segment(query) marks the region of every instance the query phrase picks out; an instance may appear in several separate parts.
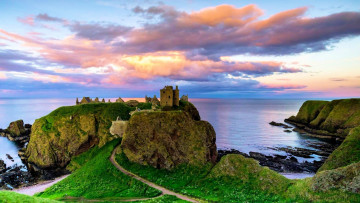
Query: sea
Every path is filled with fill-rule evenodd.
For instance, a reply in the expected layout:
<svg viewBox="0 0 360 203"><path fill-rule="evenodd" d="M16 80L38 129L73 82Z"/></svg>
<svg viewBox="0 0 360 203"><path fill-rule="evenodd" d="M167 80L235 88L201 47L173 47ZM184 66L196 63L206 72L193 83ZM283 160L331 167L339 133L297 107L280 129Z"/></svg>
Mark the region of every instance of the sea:
<svg viewBox="0 0 360 203"><path fill-rule="evenodd" d="M296 99L189 99L197 108L200 113L201 119L209 121L213 126L216 132L216 142L218 149L235 149L245 153L252 151L270 155L280 154L286 156L285 152L274 150L277 147L298 147L316 150L307 145L316 142L321 143L325 141L307 136L296 132L284 132L285 128L269 125L269 122L273 121L278 122L284 122L284 119L296 114L302 104L306 100ZM25 123L33 124L36 119L46 115L57 108L63 106L70 106L75 104L75 98L60 98L58 99L0 99L0 128L6 129L11 121L23 119ZM4 160L8 167L15 164L22 165L21 161L17 154L19 147L15 143L10 141L6 138L0 136L0 159ZM285 174L285 176L290 177L301 178L311 176L314 174ZM316 155L311 158L305 159L300 157L298 161L311 161L320 159ZM124 100L136 99L143 102L144 98L125 98ZM14 162L8 159L6 153L14 158ZM111 98L112 102L117 99Z"/></svg>

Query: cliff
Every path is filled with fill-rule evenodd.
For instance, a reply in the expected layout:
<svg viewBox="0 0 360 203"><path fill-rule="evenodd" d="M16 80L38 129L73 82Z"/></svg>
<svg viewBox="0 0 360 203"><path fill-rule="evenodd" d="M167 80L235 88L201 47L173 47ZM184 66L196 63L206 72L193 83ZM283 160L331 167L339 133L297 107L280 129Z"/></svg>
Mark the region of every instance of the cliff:
<svg viewBox="0 0 360 203"><path fill-rule="evenodd" d="M193 117L195 109L190 107L192 114L182 110L174 111L137 112L130 118L128 126L122 140L121 147L123 151L130 161L145 165L150 165L157 168L161 168L170 169L182 163L186 163L192 165L202 165L208 162L216 162L217 152L215 141L216 137L215 132L211 124L206 121L198 121Z"/></svg>
<svg viewBox="0 0 360 203"><path fill-rule="evenodd" d="M46 116L36 120L32 128L30 139L26 152L30 169L38 173L40 169L52 169L56 170L60 168L65 168L73 156L81 153L96 145L102 146L109 141L117 137L110 134L109 129L112 123L118 116L124 120L128 120L130 116L129 112L134 109L123 103L97 103L93 104L86 104L74 106L60 107Z"/></svg>
<svg viewBox="0 0 360 203"><path fill-rule="evenodd" d="M356 127L360 125L360 99L341 99L343 100L323 101L306 101L301 107L297 115L289 118L285 120L285 121L295 125L299 128L304 130L310 133L329 136L336 138L344 139L351 130Z"/></svg>
<svg viewBox="0 0 360 203"><path fill-rule="evenodd" d="M353 129L339 147L332 152L332 153L318 171L321 171L334 169L345 166L350 165L350 164L360 162L360 126L358 127Z"/></svg>

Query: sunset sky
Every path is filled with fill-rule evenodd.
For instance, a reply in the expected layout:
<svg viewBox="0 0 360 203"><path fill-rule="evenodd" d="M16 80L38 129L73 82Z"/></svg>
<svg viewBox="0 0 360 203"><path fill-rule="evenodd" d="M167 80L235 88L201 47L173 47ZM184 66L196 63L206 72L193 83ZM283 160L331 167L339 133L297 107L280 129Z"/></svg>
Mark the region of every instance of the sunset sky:
<svg viewBox="0 0 360 203"><path fill-rule="evenodd" d="M164 85L179 85L181 93L193 98L333 98L360 97L360 0L346 1L331 0L323 1L247 1L243 0L225 1L198 1L192 0L176 1L102 0L94 1L86 0L68 1L0 0L0 98L77 97L87 96L112 97L140 97L157 94Z"/></svg>

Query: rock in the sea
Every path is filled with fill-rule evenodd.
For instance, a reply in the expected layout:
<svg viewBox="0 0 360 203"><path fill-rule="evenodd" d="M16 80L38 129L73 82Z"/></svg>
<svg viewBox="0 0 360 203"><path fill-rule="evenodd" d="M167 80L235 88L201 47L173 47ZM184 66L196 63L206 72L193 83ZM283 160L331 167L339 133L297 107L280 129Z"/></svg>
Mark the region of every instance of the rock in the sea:
<svg viewBox="0 0 360 203"><path fill-rule="evenodd" d="M109 129L113 121L119 117L124 120L128 120L130 116L129 112L133 109L124 103L98 103L94 104L89 104L61 107L52 112L48 115L36 120L32 127L32 131L26 153L26 157L28 157L28 164L31 171L44 176L50 176L45 173L52 171L58 175L60 169L65 169L66 165L70 162L71 157L86 151L96 145L102 146L109 141L117 137L110 134Z"/></svg>
<svg viewBox="0 0 360 203"><path fill-rule="evenodd" d="M272 121L268 124L275 126L283 127L283 128L287 129L288 128L292 128L292 127L283 123L278 123L274 121Z"/></svg>
<svg viewBox="0 0 360 203"><path fill-rule="evenodd" d="M14 162L14 160L12 156L8 154L6 154L7 158L13 162Z"/></svg>
<svg viewBox="0 0 360 203"><path fill-rule="evenodd" d="M313 177L312 182L312 189L316 191L330 191L333 189L340 189L346 191L360 194L360 162L356 163L354 163L345 167L341 167L336 169L330 170L326 170L318 173Z"/></svg>
<svg viewBox="0 0 360 203"><path fill-rule="evenodd" d="M140 112L132 116L122 141L121 146L125 154L130 161L159 168L170 169L177 165L184 163L195 165L201 165L210 162L215 163L217 155L216 140L215 132L211 124L206 121L199 121L195 120L187 112L181 111L157 111L153 112Z"/></svg>
<svg viewBox="0 0 360 203"><path fill-rule="evenodd" d="M6 171L6 166L5 162L1 159L0 160L0 174Z"/></svg>
<svg viewBox="0 0 360 203"><path fill-rule="evenodd" d="M18 121L11 122L8 128L7 129L10 133L14 135L19 136L24 133L25 133L24 123L23 120L16 120Z"/></svg>

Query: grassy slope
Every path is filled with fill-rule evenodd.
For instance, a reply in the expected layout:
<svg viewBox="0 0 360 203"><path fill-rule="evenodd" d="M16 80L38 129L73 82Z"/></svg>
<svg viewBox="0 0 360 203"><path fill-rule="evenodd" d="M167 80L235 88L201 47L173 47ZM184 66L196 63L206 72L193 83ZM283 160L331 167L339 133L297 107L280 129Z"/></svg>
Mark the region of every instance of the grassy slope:
<svg viewBox="0 0 360 203"><path fill-rule="evenodd" d="M246 159L244 158L237 159L241 156L237 154L235 158L230 156L230 162L237 162L244 166L243 168L236 166L235 168L240 170L236 173L243 173L243 176L248 178L240 178L236 176L219 175L220 171L224 171L226 167L226 163L222 165L218 170L215 165L213 171L211 165L200 167L189 166L181 165L170 171L164 169L162 170L148 166L144 166L134 163L129 162L124 154L120 154L115 158L122 166L138 175L165 187L178 192L203 199L212 201L233 202L246 201L250 200L255 201L286 201L279 194L283 192L291 182L273 171L261 167L253 160L249 159L244 163L240 163ZM273 182L262 183L269 179ZM269 189L271 192L265 191Z"/></svg>
<svg viewBox="0 0 360 203"><path fill-rule="evenodd" d="M256 202L306 202L310 201L321 202L355 202L360 200L360 195L343 191L339 189L334 189L324 192L316 192L312 190L313 178L309 178L301 180L289 180L277 173L265 167L260 167L255 160L245 158L240 155L228 155L222 158L220 162L212 168L210 165L200 168L182 165L170 171L156 169L149 166L144 166L134 163L129 162L124 154L118 154L116 158L117 162L125 168L140 176L172 190L191 196L197 197L204 200L224 202L241 202L245 201Z"/></svg>
<svg viewBox="0 0 360 203"><path fill-rule="evenodd" d="M142 201L135 201L139 203L141 202L142 203L170 203L168 202L177 203L187 203L188 201L183 200L179 199L175 196L169 195L166 195L159 197L148 200Z"/></svg>
<svg viewBox="0 0 360 203"><path fill-rule="evenodd" d="M313 120L315 119L322 109L327 103L330 103L327 101L314 101L311 100L304 102L296 116L297 123L298 122L305 124L309 123Z"/></svg>
<svg viewBox="0 0 360 203"><path fill-rule="evenodd" d="M13 203L18 203L22 202L31 203L56 203L60 201L51 200L37 197L35 197L29 196L21 194L15 192L7 191L0 191L0 202Z"/></svg>
<svg viewBox="0 0 360 203"><path fill-rule="evenodd" d="M292 199L296 199L298 203L299 202L360 202L360 195L343 191L338 189L334 189L326 192L317 192L312 190L313 178L307 178L305 179L297 180L294 185L293 185L288 188L288 192L285 194L287 198Z"/></svg>
<svg viewBox="0 0 360 203"><path fill-rule="evenodd" d="M360 162L360 126L358 127L353 129L346 138L340 146L335 150L332 153L318 171L322 171L326 170L335 169L339 167L345 166L353 163Z"/></svg>
<svg viewBox="0 0 360 203"><path fill-rule="evenodd" d="M36 196L55 199L58 198L62 198L66 196L77 197L83 197L89 199L96 199L119 198L117 199L132 197L153 197L159 195L160 191L152 188L138 181L123 174L114 167L108 159L119 140L115 140L110 142L103 147L99 149L97 147L74 159L76 163L71 166L78 166L84 165L79 169L77 170L70 176L49 188L42 193L41 193ZM86 162L92 155L96 155L93 158Z"/></svg>

